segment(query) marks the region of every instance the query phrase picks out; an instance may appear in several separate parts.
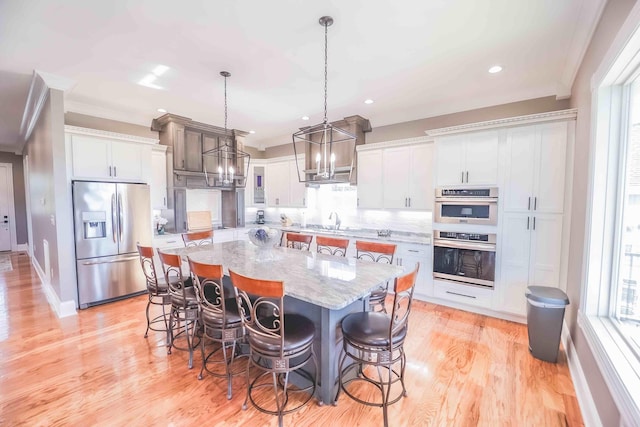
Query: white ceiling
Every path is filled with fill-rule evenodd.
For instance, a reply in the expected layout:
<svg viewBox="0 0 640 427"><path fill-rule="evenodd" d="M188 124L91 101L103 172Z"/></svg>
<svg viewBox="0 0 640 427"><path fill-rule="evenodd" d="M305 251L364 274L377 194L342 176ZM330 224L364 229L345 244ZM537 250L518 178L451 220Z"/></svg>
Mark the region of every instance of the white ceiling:
<svg viewBox="0 0 640 427"><path fill-rule="evenodd" d="M369 118L374 127L503 103L552 95L566 97L605 0L402 0L343 0L309 1L291 0L179 1L162 0L58 1L51 0L1 1L0 11L0 143L8 150L17 143L30 79L34 69L73 81L74 85L65 93L65 110L149 126L158 108L205 123L224 125L222 69L232 72L228 82L229 128L257 131L248 137L247 144L261 148L290 142L290 134L299 127L323 121L324 29L318 22L319 17L330 14L336 22L329 28L328 117L330 121L357 114ZM155 82L161 90L141 86L136 83L160 63L171 68ZM503 72L491 76L486 70L495 63L504 66ZM371 106L363 103L367 97L376 100ZM312 119L306 123L299 118L305 114Z"/></svg>

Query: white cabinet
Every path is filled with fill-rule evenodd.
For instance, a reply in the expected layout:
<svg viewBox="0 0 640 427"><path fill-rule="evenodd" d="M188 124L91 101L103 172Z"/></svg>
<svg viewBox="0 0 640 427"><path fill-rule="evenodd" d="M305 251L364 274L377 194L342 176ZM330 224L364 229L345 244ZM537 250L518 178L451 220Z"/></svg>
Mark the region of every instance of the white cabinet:
<svg viewBox="0 0 640 427"><path fill-rule="evenodd" d="M417 262L420 264L415 286L414 295L417 299L427 298L433 295L433 251L431 245L426 245L403 243L398 243L396 248L395 261L398 265L403 266L406 274L414 269Z"/></svg>
<svg viewBox="0 0 640 427"><path fill-rule="evenodd" d="M267 163L266 170L266 181L265 186L267 197L267 205L271 207L302 207L306 206L306 189L305 184L299 182L296 162L294 158L293 160L281 160ZM303 168L304 160L300 159L300 167Z"/></svg>
<svg viewBox="0 0 640 427"><path fill-rule="evenodd" d="M370 148L358 151L358 182L357 187L359 208L379 209L433 210L433 144L429 142L416 144L374 149Z"/></svg>
<svg viewBox="0 0 640 427"><path fill-rule="evenodd" d="M503 217L501 250L502 254L501 265L501 271L499 285L502 297L496 308L500 310L520 315L526 315L526 300L524 295L527 287L531 285L552 286L559 286L560 277L562 238L562 226L563 216L556 214L547 214L505 213Z"/></svg>
<svg viewBox="0 0 640 427"><path fill-rule="evenodd" d="M383 207L382 184L382 150L358 151L358 165L357 172L358 176L357 183L358 208L371 209L378 209Z"/></svg>
<svg viewBox="0 0 640 427"><path fill-rule="evenodd" d="M258 161L252 160L248 169L247 180L245 190L245 205L248 206L264 207L265 205L264 193L265 177L265 163L261 160ZM256 202L256 195L262 195L262 199L258 198ZM259 180L257 177L258 174Z"/></svg>
<svg viewBox="0 0 640 427"><path fill-rule="evenodd" d="M495 130L439 137L435 143L436 186L448 186L464 184L475 185L497 185L498 179L498 158L499 132Z"/></svg>
<svg viewBox="0 0 640 427"><path fill-rule="evenodd" d="M431 210L433 203L433 173L432 169L433 159L433 144L422 144L410 146L384 149L382 174L383 180L383 208L393 208L423 210Z"/></svg>
<svg viewBox="0 0 640 427"><path fill-rule="evenodd" d="M150 167L151 145L140 143L115 140L85 135L71 135L73 177L77 179L105 179L112 180L146 182L148 173Z"/></svg>
<svg viewBox="0 0 640 427"><path fill-rule="evenodd" d="M565 171L568 124L566 121L531 126L512 128L508 130L507 137L504 191L504 210L511 212L563 213L565 182Z"/></svg>
<svg viewBox="0 0 640 427"><path fill-rule="evenodd" d="M165 146L157 145L159 146L153 148L151 160L152 167L150 187L152 208L155 209L167 209L167 171Z"/></svg>

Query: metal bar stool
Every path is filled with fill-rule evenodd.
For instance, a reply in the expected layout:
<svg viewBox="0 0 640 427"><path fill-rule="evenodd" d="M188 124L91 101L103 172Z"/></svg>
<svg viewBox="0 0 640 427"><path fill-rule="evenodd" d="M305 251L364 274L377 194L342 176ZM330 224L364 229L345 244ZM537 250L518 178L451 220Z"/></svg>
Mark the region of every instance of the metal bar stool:
<svg viewBox="0 0 640 427"><path fill-rule="evenodd" d="M169 254L158 250L158 252L162 265L166 282L168 286L171 297L171 308L169 322L169 340L167 353L171 354L172 347L182 351L189 351L189 359L188 366L190 370L193 366L193 352L194 346L200 343L194 343L198 324L199 312L199 307L195 289L191 285L191 279L183 275L182 270L182 263L180 255ZM185 337L187 343L186 347L182 347L176 344L176 338ZM184 322L184 330L180 331L182 322Z"/></svg>
<svg viewBox="0 0 640 427"><path fill-rule="evenodd" d="M300 314L284 314L284 286L282 281L273 281L250 278L236 273L230 270L231 279L236 291L238 305L243 313L240 317L247 331L250 353L246 371L247 391L243 409L247 408L248 401L261 412L278 416L279 427L283 425L283 416L298 410L304 406L313 398L317 385L318 364L313 348L315 327L312 321ZM290 373L298 373L296 383L303 384L300 388L290 384ZM273 389L275 403L266 399L264 389ZM314 369L312 374L301 368L305 367L312 361ZM245 306L249 308L249 312L244 314ZM252 303L248 295L256 298ZM254 371L258 374L251 378Z"/></svg>
<svg viewBox="0 0 640 427"><path fill-rule="evenodd" d="M207 230L203 231L193 232L187 233L183 233L182 237L185 247L200 246L206 245L213 244L213 230Z"/></svg>
<svg viewBox="0 0 640 427"><path fill-rule="evenodd" d="M391 315L379 312L362 312L349 314L342 321L343 349L339 367L339 387L336 399L336 403L342 391L352 399L365 405L383 407L384 426L388 426L387 407L407 395L404 380L406 357L403 347L406 338L415 282L419 267L419 263L412 272L395 279L393 309ZM368 393L372 387L379 392L380 399L366 400L357 396L376 396L376 392ZM377 378L372 377L372 371L377 371ZM349 357L348 366L344 366ZM382 374L386 369L386 375ZM394 388L395 394L391 393Z"/></svg>
<svg viewBox="0 0 640 427"><path fill-rule="evenodd" d="M396 248L395 244L382 243L376 242L356 241L356 257L359 259L382 263L392 264ZM388 287L389 283L388 282L371 292L369 300L371 310L378 311L387 312L385 302L388 291Z"/></svg>
<svg viewBox="0 0 640 427"><path fill-rule="evenodd" d="M232 399L232 376L245 373L244 366L234 372L232 368L237 357L241 356L239 342L244 339L245 334L234 293L229 294L223 283L223 269L221 265L213 265L201 263L189 259L190 268L195 279L198 301L200 305L200 322L204 328L204 334L200 343L202 359L202 366L198 379L202 381L205 370L214 376L227 378L227 399ZM219 344L209 354L205 356L205 337ZM224 366L224 372L215 371L208 366L211 364Z"/></svg>
<svg viewBox="0 0 640 427"><path fill-rule="evenodd" d="M309 235L300 233L286 233L285 242L285 247L292 248L296 249L309 251L310 249L313 238L313 235Z"/></svg>
<svg viewBox="0 0 640 427"><path fill-rule="evenodd" d="M145 276L148 295L148 300L145 312L146 313L147 327L144 336L147 339L149 330L160 332L165 332L167 335L166 342L169 342L169 332L167 315L165 307L171 306L171 298L167 284L163 277L158 279L153 259L154 253L153 247L142 246L137 244L141 267ZM161 306L162 310L162 314L150 319L150 306L155 305ZM163 323L159 327L157 323Z"/></svg>
<svg viewBox="0 0 640 427"><path fill-rule="evenodd" d="M332 255L345 257L349 243L348 239L337 238L324 236L316 236L317 252L320 253L324 253Z"/></svg>

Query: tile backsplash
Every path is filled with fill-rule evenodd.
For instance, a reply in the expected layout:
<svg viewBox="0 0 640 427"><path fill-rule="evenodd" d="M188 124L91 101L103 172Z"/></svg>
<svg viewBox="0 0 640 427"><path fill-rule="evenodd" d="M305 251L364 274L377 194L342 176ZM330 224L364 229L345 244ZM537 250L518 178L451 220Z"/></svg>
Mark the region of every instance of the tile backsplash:
<svg viewBox="0 0 640 427"><path fill-rule="evenodd" d="M307 208L264 208L266 223L280 223L281 214L284 214L292 220L295 225L304 226L318 225L327 226L334 225L334 219L329 219L331 212L337 212L341 222L341 228L389 229L397 231L410 232L430 232L432 223L432 213L424 211L393 210L373 210L357 208L357 188L344 184L336 185L323 185L316 188L307 188ZM255 223L256 211L261 208L247 208L246 213L246 226Z"/></svg>

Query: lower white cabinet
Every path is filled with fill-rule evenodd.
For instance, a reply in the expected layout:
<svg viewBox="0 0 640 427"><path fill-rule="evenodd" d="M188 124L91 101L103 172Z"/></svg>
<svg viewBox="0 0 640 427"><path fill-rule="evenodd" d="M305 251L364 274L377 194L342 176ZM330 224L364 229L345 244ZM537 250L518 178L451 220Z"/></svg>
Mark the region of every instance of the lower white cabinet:
<svg viewBox="0 0 640 427"><path fill-rule="evenodd" d="M526 315L526 302L525 293L527 286L535 285L556 287L560 285L560 277L563 215L559 214L539 214L503 213L501 251L502 253L500 279L498 283L500 296L493 307L497 310L519 315Z"/></svg>
<svg viewBox="0 0 640 427"><path fill-rule="evenodd" d="M439 299L451 301L460 304L469 305L484 308L491 308L494 295L494 290L489 288L459 284L438 280L434 280L433 287L433 296Z"/></svg>
<svg viewBox="0 0 640 427"><path fill-rule="evenodd" d="M418 262L420 265L415 285L414 296L419 299L422 297L429 297L433 295L433 250L431 245L412 244L404 243L398 243L396 249L395 260L396 264L404 267L405 273L410 273Z"/></svg>

